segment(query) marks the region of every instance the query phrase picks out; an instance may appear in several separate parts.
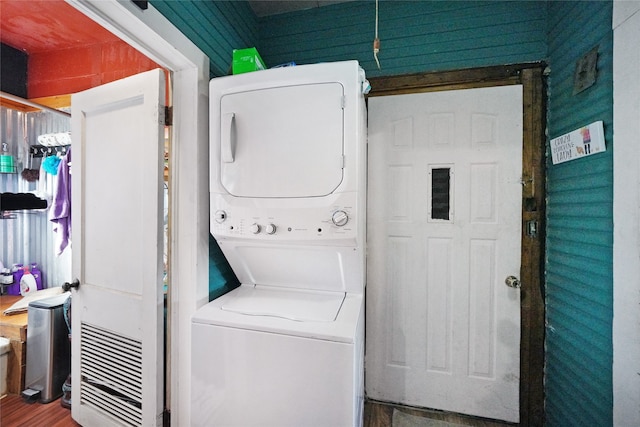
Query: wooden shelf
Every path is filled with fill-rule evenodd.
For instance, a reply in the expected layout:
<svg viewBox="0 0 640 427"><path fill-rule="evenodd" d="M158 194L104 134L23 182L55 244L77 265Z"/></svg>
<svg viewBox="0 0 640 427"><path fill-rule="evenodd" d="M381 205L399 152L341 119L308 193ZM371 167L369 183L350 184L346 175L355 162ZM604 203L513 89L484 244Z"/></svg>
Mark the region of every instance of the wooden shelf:
<svg viewBox="0 0 640 427"><path fill-rule="evenodd" d="M30 99L24 99L5 92L0 92L0 105L23 112L35 112L43 110L70 117L70 114L59 109L71 106L71 95L63 95Z"/></svg>
<svg viewBox="0 0 640 427"><path fill-rule="evenodd" d="M71 94L64 95L59 95L39 98L35 98L29 99L29 101L52 108L57 109L71 107Z"/></svg>
<svg viewBox="0 0 640 427"><path fill-rule="evenodd" d="M40 111L39 109L20 103L1 97L0 98L0 106L1 106L19 111L24 112L35 112Z"/></svg>

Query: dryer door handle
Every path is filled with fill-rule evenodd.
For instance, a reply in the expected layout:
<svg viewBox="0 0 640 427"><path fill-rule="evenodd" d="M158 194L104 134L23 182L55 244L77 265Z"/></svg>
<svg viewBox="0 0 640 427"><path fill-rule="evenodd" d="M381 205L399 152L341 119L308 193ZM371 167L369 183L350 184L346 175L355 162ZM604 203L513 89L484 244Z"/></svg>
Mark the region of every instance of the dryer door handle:
<svg viewBox="0 0 640 427"><path fill-rule="evenodd" d="M221 120L221 160L225 163L233 163L234 161L236 145L235 118L235 113L223 113Z"/></svg>

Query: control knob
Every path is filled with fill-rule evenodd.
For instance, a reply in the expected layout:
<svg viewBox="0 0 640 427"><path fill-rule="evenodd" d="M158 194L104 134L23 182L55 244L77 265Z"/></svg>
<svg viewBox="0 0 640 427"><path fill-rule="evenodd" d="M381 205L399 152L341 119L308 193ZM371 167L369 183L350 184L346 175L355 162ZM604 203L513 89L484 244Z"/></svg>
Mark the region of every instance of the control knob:
<svg viewBox="0 0 640 427"><path fill-rule="evenodd" d="M214 213L214 218L217 223L222 223L227 219L227 215L225 211L223 210L219 210Z"/></svg>
<svg viewBox="0 0 640 427"><path fill-rule="evenodd" d="M348 215L345 211L341 210L338 210L333 213L332 217L332 221L336 226L341 227L347 224L349 219Z"/></svg>
<svg viewBox="0 0 640 427"><path fill-rule="evenodd" d="M265 232L270 235L275 234L276 230L276 226L272 223L270 223L265 226Z"/></svg>
<svg viewBox="0 0 640 427"><path fill-rule="evenodd" d="M260 233L261 229L260 225L256 223L253 223L250 227L250 229L251 233L256 234Z"/></svg>

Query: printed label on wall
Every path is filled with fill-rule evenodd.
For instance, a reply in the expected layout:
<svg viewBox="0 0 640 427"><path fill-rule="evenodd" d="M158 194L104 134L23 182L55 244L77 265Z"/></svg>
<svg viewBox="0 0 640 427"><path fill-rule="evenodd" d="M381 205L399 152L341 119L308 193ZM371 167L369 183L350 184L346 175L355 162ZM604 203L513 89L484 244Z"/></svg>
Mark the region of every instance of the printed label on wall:
<svg viewBox="0 0 640 427"><path fill-rule="evenodd" d="M603 124L602 120L586 126L551 140L550 144L553 164L557 164L598 153L606 150L604 137Z"/></svg>

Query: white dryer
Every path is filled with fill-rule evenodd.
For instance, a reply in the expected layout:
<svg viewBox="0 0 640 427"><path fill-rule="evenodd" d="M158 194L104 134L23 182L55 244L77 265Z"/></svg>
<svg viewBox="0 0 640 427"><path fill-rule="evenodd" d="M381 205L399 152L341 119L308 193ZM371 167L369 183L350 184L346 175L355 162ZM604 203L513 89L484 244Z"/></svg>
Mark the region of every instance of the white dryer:
<svg viewBox="0 0 640 427"><path fill-rule="evenodd" d="M366 177L366 114L363 92L368 84L356 60L281 68L213 79L210 84L210 163L211 231L242 285L199 309L192 318L192 424L198 426L320 426L358 426L362 424L363 387Z"/></svg>

